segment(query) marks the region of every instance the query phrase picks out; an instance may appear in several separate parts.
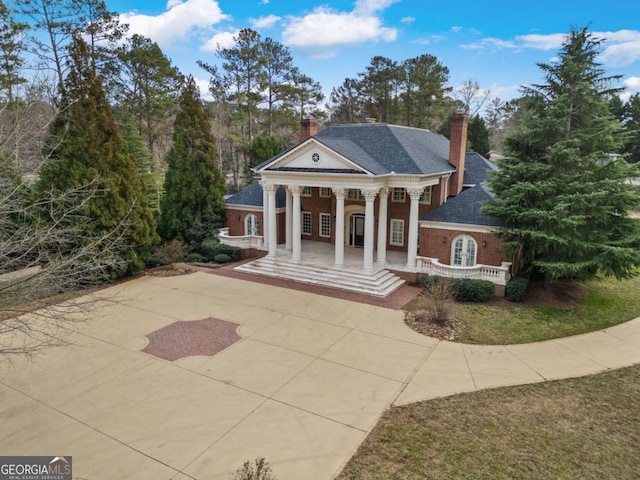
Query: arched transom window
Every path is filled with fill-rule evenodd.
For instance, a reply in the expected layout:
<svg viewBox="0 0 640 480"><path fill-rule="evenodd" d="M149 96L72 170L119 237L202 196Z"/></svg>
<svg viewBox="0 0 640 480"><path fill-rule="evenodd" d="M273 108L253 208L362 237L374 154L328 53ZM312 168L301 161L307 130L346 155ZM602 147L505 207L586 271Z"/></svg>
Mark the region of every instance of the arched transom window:
<svg viewBox="0 0 640 480"><path fill-rule="evenodd" d="M456 266L468 267L473 266L476 264L477 245L475 241L471 236L465 235L460 235L454 239L452 244L451 259L451 265Z"/></svg>
<svg viewBox="0 0 640 480"><path fill-rule="evenodd" d="M257 236L259 231L259 223L258 218L255 214L250 214L245 217L245 235L252 235Z"/></svg>

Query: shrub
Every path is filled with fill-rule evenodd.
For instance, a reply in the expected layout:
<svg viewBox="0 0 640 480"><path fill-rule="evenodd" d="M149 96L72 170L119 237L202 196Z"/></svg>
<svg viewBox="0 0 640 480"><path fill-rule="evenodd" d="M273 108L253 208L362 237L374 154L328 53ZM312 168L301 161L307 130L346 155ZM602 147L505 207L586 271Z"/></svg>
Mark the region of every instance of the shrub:
<svg viewBox="0 0 640 480"><path fill-rule="evenodd" d="M488 301L491 297L495 290L495 285L491 282L486 280L468 279L456 279L454 282L455 298L457 301L466 302L475 302L479 303Z"/></svg>
<svg viewBox="0 0 640 480"><path fill-rule="evenodd" d="M207 262L207 258L200 254L195 252L188 254L186 258L186 262L191 263L203 263Z"/></svg>
<svg viewBox="0 0 640 480"><path fill-rule="evenodd" d="M528 277L512 277L507 284L505 290L505 294L506 298L510 301L517 302L522 302L526 299L529 281Z"/></svg>
<svg viewBox="0 0 640 480"><path fill-rule="evenodd" d="M184 243L178 240L173 239L163 244L156 248L155 255L163 260L165 264L171 264L182 261L184 260L186 252L186 247Z"/></svg>
<svg viewBox="0 0 640 480"><path fill-rule="evenodd" d="M429 291L432 286L437 284L442 281L442 277L435 275L420 275L418 278L418 282L420 283L424 290Z"/></svg>
<svg viewBox="0 0 640 480"><path fill-rule="evenodd" d="M231 480L277 480L273 473L269 464L264 458L257 458L252 465L252 462L247 461L239 468L231 478Z"/></svg>
<svg viewBox="0 0 640 480"><path fill-rule="evenodd" d="M222 254L228 255L232 261L239 261L242 257L242 248L222 244L215 239L210 238L205 240L200 244L199 253L210 260L215 260L215 256Z"/></svg>
<svg viewBox="0 0 640 480"><path fill-rule="evenodd" d="M228 263L232 260L230 256L226 254L222 253L215 255L216 256L212 259L217 263Z"/></svg>
<svg viewBox="0 0 640 480"><path fill-rule="evenodd" d="M151 255L146 261L146 263L147 267L151 268L165 265L165 263L164 259L156 255Z"/></svg>

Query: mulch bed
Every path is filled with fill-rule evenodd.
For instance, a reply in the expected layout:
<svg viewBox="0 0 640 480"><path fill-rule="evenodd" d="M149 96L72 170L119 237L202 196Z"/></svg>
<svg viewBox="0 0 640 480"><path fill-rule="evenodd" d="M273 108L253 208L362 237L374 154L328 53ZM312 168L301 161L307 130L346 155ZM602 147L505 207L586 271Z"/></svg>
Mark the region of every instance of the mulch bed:
<svg viewBox="0 0 640 480"><path fill-rule="evenodd" d="M429 311L424 310L415 312L406 312L404 321L406 325L418 333L442 340L452 341L457 339L464 327L464 322L452 317L447 321L443 323L435 322L428 317Z"/></svg>

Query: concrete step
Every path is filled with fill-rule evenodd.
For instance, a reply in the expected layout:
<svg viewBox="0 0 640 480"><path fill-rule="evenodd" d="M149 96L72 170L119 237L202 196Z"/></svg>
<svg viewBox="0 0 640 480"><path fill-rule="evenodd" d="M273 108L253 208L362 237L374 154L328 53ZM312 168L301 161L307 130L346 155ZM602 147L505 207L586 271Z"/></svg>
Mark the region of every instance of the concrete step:
<svg viewBox="0 0 640 480"><path fill-rule="evenodd" d="M334 267L297 263L275 259L261 258L235 268L234 270L253 274L285 279L303 283L319 285L359 293L382 297L386 297L406 282L390 272L383 269L379 269L372 272L367 272L344 269L338 269Z"/></svg>

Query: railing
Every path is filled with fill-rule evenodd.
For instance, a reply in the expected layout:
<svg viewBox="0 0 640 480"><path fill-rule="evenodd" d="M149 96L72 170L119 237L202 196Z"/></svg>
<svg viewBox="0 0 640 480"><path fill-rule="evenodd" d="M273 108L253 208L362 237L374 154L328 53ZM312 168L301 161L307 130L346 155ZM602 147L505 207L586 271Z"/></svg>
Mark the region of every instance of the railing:
<svg viewBox="0 0 640 480"><path fill-rule="evenodd" d="M222 228L219 232L218 238L219 236L220 243L232 246L239 247L243 249L260 249L263 244L263 237L254 235L234 236L229 236L229 228Z"/></svg>
<svg viewBox="0 0 640 480"><path fill-rule="evenodd" d="M501 266L476 265L471 267L461 267L442 264L435 258L417 256L417 269L419 273L424 273L430 275L436 275L449 278L462 278L486 280L490 281L495 284L504 286L510 278L510 262L503 262Z"/></svg>

